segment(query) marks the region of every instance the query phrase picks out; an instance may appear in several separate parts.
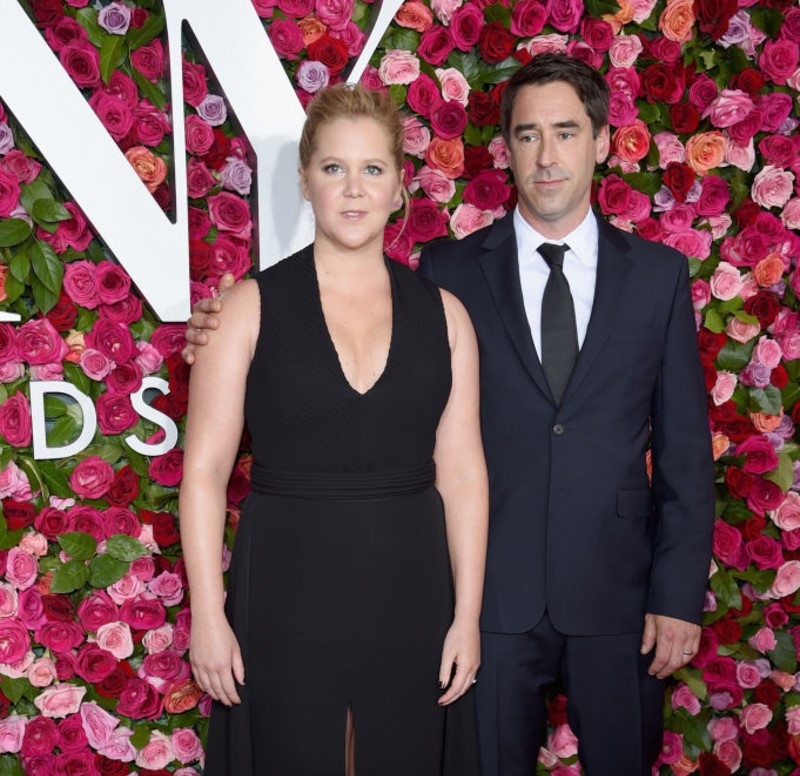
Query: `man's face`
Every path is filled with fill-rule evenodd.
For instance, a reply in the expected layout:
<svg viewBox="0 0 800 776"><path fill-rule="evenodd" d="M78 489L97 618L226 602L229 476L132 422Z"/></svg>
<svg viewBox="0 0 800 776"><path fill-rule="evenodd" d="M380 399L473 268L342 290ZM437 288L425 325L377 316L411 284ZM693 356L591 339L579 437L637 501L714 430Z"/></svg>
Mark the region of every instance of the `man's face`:
<svg viewBox="0 0 800 776"><path fill-rule="evenodd" d="M509 151L511 164L519 194L519 205L522 216L543 235L551 239L561 239L580 224L588 211L593 174L596 166L606 158L609 148L609 127L605 126L593 137L591 121L575 89L564 81L546 84L524 86L517 92L511 116Z"/></svg>

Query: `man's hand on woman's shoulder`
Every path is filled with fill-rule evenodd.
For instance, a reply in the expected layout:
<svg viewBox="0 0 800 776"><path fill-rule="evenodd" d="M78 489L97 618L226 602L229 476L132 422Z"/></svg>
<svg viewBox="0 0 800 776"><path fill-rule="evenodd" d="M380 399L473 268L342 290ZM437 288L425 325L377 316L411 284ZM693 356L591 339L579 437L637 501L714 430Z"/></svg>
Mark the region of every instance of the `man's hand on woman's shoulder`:
<svg viewBox="0 0 800 776"><path fill-rule="evenodd" d="M195 348L205 346L208 342L207 330L215 330L219 325L218 313L222 310L222 302L220 298L224 293L232 288L235 283L235 277L230 273L225 273L220 280L217 296L201 299L193 307L191 316L187 322L186 339L186 345L181 353L185 362L190 365L195 362Z"/></svg>

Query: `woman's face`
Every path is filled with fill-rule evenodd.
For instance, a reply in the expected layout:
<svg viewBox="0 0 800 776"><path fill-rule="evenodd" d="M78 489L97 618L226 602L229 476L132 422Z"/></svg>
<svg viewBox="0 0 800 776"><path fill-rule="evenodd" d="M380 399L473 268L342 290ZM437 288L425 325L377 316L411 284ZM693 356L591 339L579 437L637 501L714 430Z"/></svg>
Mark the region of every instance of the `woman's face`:
<svg viewBox="0 0 800 776"><path fill-rule="evenodd" d="M389 134L376 120L365 117L341 117L325 123L318 127L314 151L307 166L300 171L303 194L313 207L316 223L316 241L341 250L356 251L383 247L383 231L390 214L402 205L400 173L393 158Z"/></svg>

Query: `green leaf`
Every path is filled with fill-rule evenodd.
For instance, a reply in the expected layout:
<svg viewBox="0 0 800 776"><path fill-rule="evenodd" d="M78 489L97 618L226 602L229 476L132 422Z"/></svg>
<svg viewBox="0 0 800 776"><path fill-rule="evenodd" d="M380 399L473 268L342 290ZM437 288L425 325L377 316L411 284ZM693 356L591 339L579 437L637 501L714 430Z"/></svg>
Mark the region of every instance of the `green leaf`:
<svg viewBox="0 0 800 776"><path fill-rule="evenodd" d="M139 558L147 554L147 549L136 539L130 536L123 534L116 534L107 540L107 553L118 560L130 562Z"/></svg>
<svg viewBox="0 0 800 776"><path fill-rule="evenodd" d="M707 687L705 683L702 679L698 671L688 666L684 666L673 674L676 679L682 681L687 685L694 695L702 701L706 700L707 694Z"/></svg>
<svg viewBox="0 0 800 776"><path fill-rule="evenodd" d="M605 14L614 15L621 9L616 0L584 0L584 5L588 16L599 18Z"/></svg>
<svg viewBox="0 0 800 776"><path fill-rule="evenodd" d="M18 300L22 295L26 288L25 284L21 282L11 275L10 274L6 277L5 286L5 291L7 298L5 301L5 306L12 304Z"/></svg>
<svg viewBox="0 0 800 776"><path fill-rule="evenodd" d="M484 17L487 22L501 22L507 29L510 27L511 19L511 15L509 9L499 3L495 3L484 8Z"/></svg>
<svg viewBox="0 0 800 776"><path fill-rule="evenodd" d="M71 593L81 588L89 581L90 573L84 562L77 560L70 560L59 568L54 575L51 584L51 591L54 593Z"/></svg>
<svg viewBox="0 0 800 776"><path fill-rule="evenodd" d="M161 34L165 28L165 16L162 10L160 12L151 14L142 26L138 29L131 27L128 32L127 39L131 50L135 50L145 45Z"/></svg>
<svg viewBox="0 0 800 776"><path fill-rule="evenodd" d="M17 704L22 697L25 691L25 687L24 685L27 680L22 678L13 679L7 676L3 676L0 688L5 696L11 700L13 704Z"/></svg>
<svg viewBox="0 0 800 776"><path fill-rule="evenodd" d="M783 451L777 454L779 463L777 469L762 476L766 479L778 485L783 493L787 493L793 483L794 477L794 473L793 462L790 455Z"/></svg>
<svg viewBox="0 0 800 776"><path fill-rule="evenodd" d="M14 218L0 220L0 248L13 247L23 242L31 235L32 229L28 222L22 219Z"/></svg>
<svg viewBox="0 0 800 776"><path fill-rule="evenodd" d="M685 707L680 707L674 710L674 715L679 721L678 723L685 740L704 751L710 751L713 745L711 739L707 726L707 715L702 712L694 717Z"/></svg>
<svg viewBox="0 0 800 776"><path fill-rule="evenodd" d="M5 754L0 756L0 776L26 776L19 758L13 755Z"/></svg>
<svg viewBox="0 0 800 776"><path fill-rule="evenodd" d="M67 412L56 420L46 433L46 437L48 445L55 448L64 446L73 442L77 439L80 434L80 426L72 416Z"/></svg>
<svg viewBox="0 0 800 776"><path fill-rule="evenodd" d="M99 25L97 21L97 11L91 7L86 7L78 10L76 14L76 20L86 29L90 41L94 46L99 48L108 35Z"/></svg>
<svg viewBox="0 0 800 776"><path fill-rule="evenodd" d="M152 104L160 110L164 110L166 106L167 102L166 96L160 87L149 80L137 70L134 67L133 74L134 80L143 96Z"/></svg>
<svg viewBox="0 0 800 776"><path fill-rule="evenodd" d="M402 49L408 51L416 51L419 46L420 40L420 34L414 30L406 28L398 28L392 32L393 48Z"/></svg>
<svg viewBox="0 0 800 776"><path fill-rule="evenodd" d="M34 300L38 308L45 314L51 310L58 301L58 294L53 293L50 289L45 286L38 277L34 276L31 280L31 289L33 293Z"/></svg>
<svg viewBox="0 0 800 776"><path fill-rule="evenodd" d="M775 38L780 31L783 23L783 14L778 8L756 8L750 15L753 24L766 33L768 38Z"/></svg>
<svg viewBox="0 0 800 776"><path fill-rule="evenodd" d="M737 319L746 324L760 326L760 323L757 317L748 313L743 310L737 310L734 314ZM741 299L738 296L737 299Z"/></svg>
<svg viewBox="0 0 800 776"><path fill-rule="evenodd" d="M110 35L105 37L100 47L100 73L104 83L108 84L113 73L125 60L125 40L124 36L116 35Z"/></svg>
<svg viewBox="0 0 800 776"><path fill-rule="evenodd" d="M651 126L662 121L662 117L660 108L657 103L652 103L644 102L638 105L638 117L647 125Z"/></svg>
<svg viewBox="0 0 800 776"><path fill-rule="evenodd" d="M797 669L797 651L790 633L786 630L776 629L774 633L777 643L775 649L767 651L767 655L771 658L772 662L781 670L787 673L793 674Z"/></svg>
<svg viewBox="0 0 800 776"><path fill-rule="evenodd" d="M389 88L389 94L396 105L401 105L405 104L407 92L407 88L400 84L392 84Z"/></svg>
<svg viewBox="0 0 800 776"><path fill-rule="evenodd" d="M103 554L94 557L89 564L89 582L92 587L97 588L104 588L113 584L123 577L127 572L129 568L129 563L118 560L107 554Z"/></svg>
<svg viewBox="0 0 800 776"><path fill-rule="evenodd" d="M58 542L66 554L76 561L87 561L95 555L97 548L97 540L89 534L77 531L63 534L57 537Z"/></svg>
<svg viewBox="0 0 800 776"><path fill-rule="evenodd" d="M794 384L789 384L781 391L781 395L784 408L787 413L791 411L794 406L800 398L800 385Z"/></svg>
<svg viewBox="0 0 800 776"><path fill-rule="evenodd" d="M781 409L781 396L780 391L774 386L770 385L763 389L759 388L751 388L749 392L749 406L750 410L776 416L780 415Z"/></svg>
<svg viewBox="0 0 800 776"><path fill-rule="evenodd" d="M725 322L717 309L711 306L705 313L704 323L705 327L714 333L720 333L724 331L725 327Z"/></svg>
<svg viewBox="0 0 800 776"><path fill-rule="evenodd" d="M19 545L24 529L21 528L16 530L7 532L0 535L0 550L5 550L10 549Z"/></svg>
<svg viewBox="0 0 800 776"><path fill-rule="evenodd" d="M634 188L652 197L661 187L661 181L659 175L653 173L641 172L629 173L622 175L623 179L627 182Z"/></svg>
<svg viewBox="0 0 800 776"><path fill-rule="evenodd" d="M747 343L739 343L731 340L726 343L720 351L717 358L717 365L720 370L738 371L747 365L750 360L755 344L755 338Z"/></svg>
<svg viewBox="0 0 800 776"><path fill-rule="evenodd" d="M67 473L60 467L56 461L46 461L44 460L39 462L39 470L43 481L50 494L62 497L67 497L72 493Z"/></svg>
<svg viewBox="0 0 800 776"><path fill-rule="evenodd" d="M716 595L717 601L728 609L741 609L741 593L735 579L726 571L720 567L710 580L710 586Z"/></svg>
<svg viewBox="0 0 800 776"><path fill-rule="evenodd" d="M27 253L23 251L16 251L12 257L9 265L9 269L12 276L22 283L27 282L30 271L30 260Z"/></svg>
<svg viewBox="0 0 800 776"><path fill-rule="evenodd" d="M31 216L36 223L48 223L59 222L68 220L73 217L63 205L51 198L40 198L34 202L30 212Z"/></svg>
<svg viewBox="0 0 800 776"><path fill-rule="evenodd" d="M92 381L80 367L70 363L64 364L65 377L70 383L76 387L83 393L89 395L91 390L91 385Z"/></svg>
<svg viewBox="0 0 800 776"><path fill-rule="evenodd" d="M48 243L37 241L31 250L31 264L35 277L39 279L43 286L57 296L61 292L64 270L63 264L53 249Z"/></svg>
<svg viewBox="0 0 800 776"><path fill-rule="evenodd" d="M454 51L448 56L447 63L450 67L454 67L462 73L472 87L480 76L480 70L477 56L474 51L466 52Z"/></svg>
<svg viewBox="0 0 800 776"><path fill-rule="evenodd" d="M484 67L480 69L480 79L483 84L497 84L508 80L521 66L520 62L513 57L509 57L501 62L489 67Z"/></svg>
<svg viewBox="0 0 800 776"><path fill-rule="evenodd" d="M22 184L20 187L21 191L20 202L25 210L30 214L36 201L42 199L48 200L53 200L53 193L49 186L41 180L42 174L35 180L29 184Z"/></svg>
<svg viewBox="0 0 800 776"><path fill-rule="evenodd" d="M152 730L145 724L134 724L133 726L134 733L129 739L132 745L138 750L144 747L149 742Z"/></svg>

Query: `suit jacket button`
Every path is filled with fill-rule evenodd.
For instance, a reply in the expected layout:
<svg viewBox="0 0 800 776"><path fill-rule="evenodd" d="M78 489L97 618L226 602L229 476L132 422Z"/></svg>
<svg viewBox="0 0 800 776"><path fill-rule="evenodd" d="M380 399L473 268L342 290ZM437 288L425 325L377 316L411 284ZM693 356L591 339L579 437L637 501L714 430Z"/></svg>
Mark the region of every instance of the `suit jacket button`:
<svg viewBox="0 0 800 776"><path fill-rule="evenodd" d="M561 424L555 424L552 428L552 432L557 435L559 435L563 434L564 430L564 426Z"/></svg>

